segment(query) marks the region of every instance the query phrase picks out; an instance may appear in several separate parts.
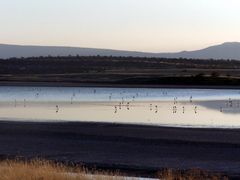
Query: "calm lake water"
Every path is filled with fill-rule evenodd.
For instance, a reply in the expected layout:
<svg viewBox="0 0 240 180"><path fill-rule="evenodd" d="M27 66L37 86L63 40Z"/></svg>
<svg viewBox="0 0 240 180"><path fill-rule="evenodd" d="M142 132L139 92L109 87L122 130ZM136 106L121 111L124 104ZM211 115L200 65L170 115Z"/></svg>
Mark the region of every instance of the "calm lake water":
<svg viewBox="0 0 240 180"><path fill-rule="evenodd" d="M128 88L93 88L53 87L7 87L2 86L0 89L0 120L21 121L79 121L102 122L142 124L163 126L186 127L203 127L226 128L240 128L240 90L208 89L174 89Z"/></svg>

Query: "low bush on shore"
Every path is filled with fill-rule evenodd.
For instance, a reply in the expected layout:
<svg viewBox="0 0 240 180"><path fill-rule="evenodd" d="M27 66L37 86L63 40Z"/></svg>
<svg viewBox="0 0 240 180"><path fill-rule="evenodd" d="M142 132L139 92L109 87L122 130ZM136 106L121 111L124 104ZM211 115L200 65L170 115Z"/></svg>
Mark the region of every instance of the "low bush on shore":
<svg viewBox="0 0 240 180"><path fill-rule="evenodd" d="M203 170L198 169L194 169L185 171L176 170L168 169L164 169L166 170L159 171L157 176L159 179L168 180L228 180L229 178L223 175L217 174L213 174Z"/></svg>

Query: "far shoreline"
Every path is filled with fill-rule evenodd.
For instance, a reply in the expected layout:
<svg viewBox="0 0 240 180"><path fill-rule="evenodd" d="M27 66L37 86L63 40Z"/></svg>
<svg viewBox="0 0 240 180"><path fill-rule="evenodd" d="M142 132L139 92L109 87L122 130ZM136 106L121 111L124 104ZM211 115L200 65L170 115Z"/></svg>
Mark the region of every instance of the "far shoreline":
<svg viewBox="0 0 240 180"><path fill-rule="evenodd" d="M240 85L233 86L225 85L164 85L158 84L160 85L150 84L124 84L104 83L87 83L67 82L28 82L24 81L20 82L4 81L0 81L0 86L23 86L27 87L31 86L40 87L76 87L103 88L154 88L173 89L233 89L240 90Z"/></svg>

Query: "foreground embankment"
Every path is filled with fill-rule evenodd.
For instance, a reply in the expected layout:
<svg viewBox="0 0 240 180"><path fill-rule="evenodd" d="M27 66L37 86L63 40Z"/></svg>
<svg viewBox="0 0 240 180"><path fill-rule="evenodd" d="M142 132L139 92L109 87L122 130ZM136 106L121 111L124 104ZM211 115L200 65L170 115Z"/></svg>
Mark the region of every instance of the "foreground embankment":
<svg viewBox="0 0 240 180"><path fill-rule="evenodd" d="M118 124L71 122L59 122L55 123L45 122L18 122L0 121L0 154L3 159L8 158L21 157L29 159L38 157L65 163L73 163L83 165L87 167L96 167L102 169L119 170L134 174L149 175L153 175L161 169L168 168L182 170L197 168L214 172L226 174L231 177L238 177L240 170L239 166L240 158L239 154L240 150L240 130L236 129L201 129L179 128Z"/></svg>

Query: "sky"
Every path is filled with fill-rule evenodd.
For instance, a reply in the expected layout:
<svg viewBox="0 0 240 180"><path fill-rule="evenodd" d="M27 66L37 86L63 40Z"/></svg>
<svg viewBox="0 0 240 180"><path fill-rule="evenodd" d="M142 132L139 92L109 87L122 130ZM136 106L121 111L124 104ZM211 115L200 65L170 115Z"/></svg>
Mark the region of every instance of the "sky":
<svg viewBox="0 0 240 180"><path fill-rule="evenodd" d="M100 48L127 50L155 52L170 52L200 49L209 46L225 42L240 41L240 0L0 0L0 44L40 45L63 46L70 46Z"/></svg>

